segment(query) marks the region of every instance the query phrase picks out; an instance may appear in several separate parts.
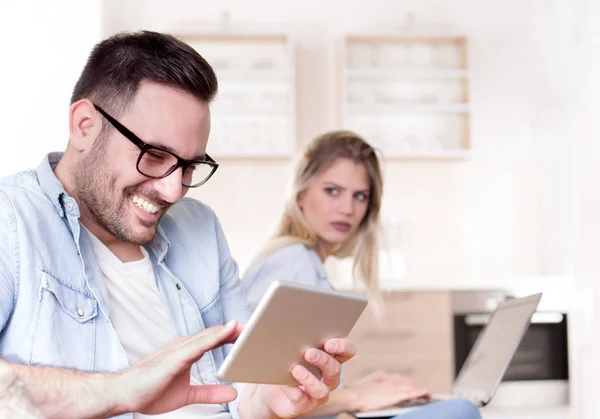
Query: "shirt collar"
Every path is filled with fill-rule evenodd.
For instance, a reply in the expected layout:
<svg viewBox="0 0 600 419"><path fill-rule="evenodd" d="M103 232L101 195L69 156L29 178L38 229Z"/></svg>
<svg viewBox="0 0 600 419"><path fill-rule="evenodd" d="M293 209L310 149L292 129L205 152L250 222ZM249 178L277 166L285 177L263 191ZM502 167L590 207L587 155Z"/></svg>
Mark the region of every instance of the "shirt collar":
<svg viewBox="0 0 600 419"><path fill-rule="evenodd" d="M153 239L149 245L149 249L152 251L158 262L162 262L165 257L168 250L170 246L170 242L166 236L164 231L159 222L156 233Z"/></svg>
<svg viewBox="0 0 600 419"><path fill-rule="evenodd" d="M64 153L60 152L53 152L46 155L36 170L38 181L42 190L51 202L61 217L65 216L64 199L69 197L62 184L53 172Z"/></svg>

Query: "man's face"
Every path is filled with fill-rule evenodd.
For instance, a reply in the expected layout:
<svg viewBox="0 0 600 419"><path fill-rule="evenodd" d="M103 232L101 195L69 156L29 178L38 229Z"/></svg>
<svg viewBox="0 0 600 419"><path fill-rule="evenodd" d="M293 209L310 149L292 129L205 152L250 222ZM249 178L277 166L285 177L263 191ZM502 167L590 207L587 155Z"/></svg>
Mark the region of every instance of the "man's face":
<svg viewBox="0 0 600 419"><path fill-rule="evenodd" d="M188 189L182 186L182 168L178 169L164 179L151 179L138 172L135 166L141 149L116 130L111 128L107 138L98 137L89 150L83 154L72 173L73 193L81 208L83 216L111 235L124 242L140 245L150 242L155 235L158 222L170 206L186 194ZM185 160L204 157L210 129L210 113L208 103L202 102L192 96L164 86L152 83L143 83L128 110L116 119L146 143L171 150L175 154ZM97 118L102 118L98 112Z"/></svg>

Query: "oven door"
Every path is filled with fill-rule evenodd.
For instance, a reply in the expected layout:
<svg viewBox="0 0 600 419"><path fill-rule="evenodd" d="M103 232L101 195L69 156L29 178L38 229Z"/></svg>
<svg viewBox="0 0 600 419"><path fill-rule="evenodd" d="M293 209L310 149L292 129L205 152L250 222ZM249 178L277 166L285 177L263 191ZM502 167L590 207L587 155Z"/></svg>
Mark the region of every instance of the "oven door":
<svg viewBox="0 0 600 419"><path fill-rule="evenodd" d="M531 323L506 371L497 393L492 400L492 404L531 405L547 405L566 404L568 400L568 376L567 329L567 314L556 312L536 312L532 317ZM487 323L490 313L462 313L454 315L455 376L460 371L479 334Z"/></svg>

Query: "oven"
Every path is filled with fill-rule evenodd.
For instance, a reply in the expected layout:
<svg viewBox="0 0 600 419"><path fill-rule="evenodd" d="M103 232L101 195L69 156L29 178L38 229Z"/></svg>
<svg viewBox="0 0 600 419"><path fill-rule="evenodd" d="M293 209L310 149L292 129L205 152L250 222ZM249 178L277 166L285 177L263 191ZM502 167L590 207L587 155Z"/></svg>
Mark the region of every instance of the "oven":
<svg viewBox="0 0 600 419"><path fill-rule="evenodd" d="M566 312L562 310L549 310L538 308L505 374L497 392L492 401L492 405L545 406L568 403L568 382L569 378L567 334L568 320ZM503 291L461 291L453 293L452 300L454 323L454 353L455 375L458 374L478 336L487 323L491 312L499 302L511 297L510 293Z"/></svg>

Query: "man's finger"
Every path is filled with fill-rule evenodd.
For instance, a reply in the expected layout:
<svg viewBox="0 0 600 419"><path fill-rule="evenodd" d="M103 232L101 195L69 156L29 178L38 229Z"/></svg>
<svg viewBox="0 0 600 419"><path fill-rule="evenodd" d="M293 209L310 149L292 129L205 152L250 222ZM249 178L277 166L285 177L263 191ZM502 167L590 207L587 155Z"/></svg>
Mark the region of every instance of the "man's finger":
<svg viewBox="0 0 600 419"><path fill-rule="evenodd" d="M232 343L239 335L241 331L238 326L237 320L233 320L222 326L214 326L200 332L193 336L191 341L195 345L201 342L212 349L225 343Z"/></svg>
<svg viewBox="0 0 600 419"><path fill-rule="evenodd" d="M190 387L190 393L185 405L194 404L219 404L231 402L237 398L237 393L236 389L230 386L222 385L195 385Z"/></svg>
<svg viewBox="0 0 600 419"><path fill-rule="evenodd" d="M180 350L178 357L185 359L188 363L192 363L201 357L205 352L221 346L228 343L234 343L239 336L241 329L236 321L234 320L223 326L212 327L193 336L186 340L184 346Z"/></svg>
<svg viewBox="0 0 600 419"><path fill-rule="evenodd" d="M354 357L356 353L356 347L352 341L348 339L344 338L342 339L330 339L326 341L324 346L324 350L335 357L341 363L343 363Z"/></svg>
<svg viewBox="0 0 600 419"><path fill-rule="evenodd" d="M289 400L291 404L299 414L303 412L311 406L312 402L310 398L300 387L288 386L279 386L279 387Z"/></svg>
<svg viewBox="0 0 600 419"><path fill-rule="evenodd" d="M341 364L331 354L312 348L305 352L305 360L311 364L319 368L321 372L324 384L331 390L335 389L339 385L341 370Z"/></svg>
<svg viewBox="0 0 600 419"><path fill-rule="evenodd" d="M294 377L303 388L305 393L311 398L318 401L325 399L329 395L331 386L329 386L325 378L325 374L323 372L324 382L320 380L302 365L296 365L292 370L292 374ZM324 358L326 356L331 358L330 356L323 353L321 353ZM306 352L309 352L312 350L316 351L314 348Z"/></svg>

